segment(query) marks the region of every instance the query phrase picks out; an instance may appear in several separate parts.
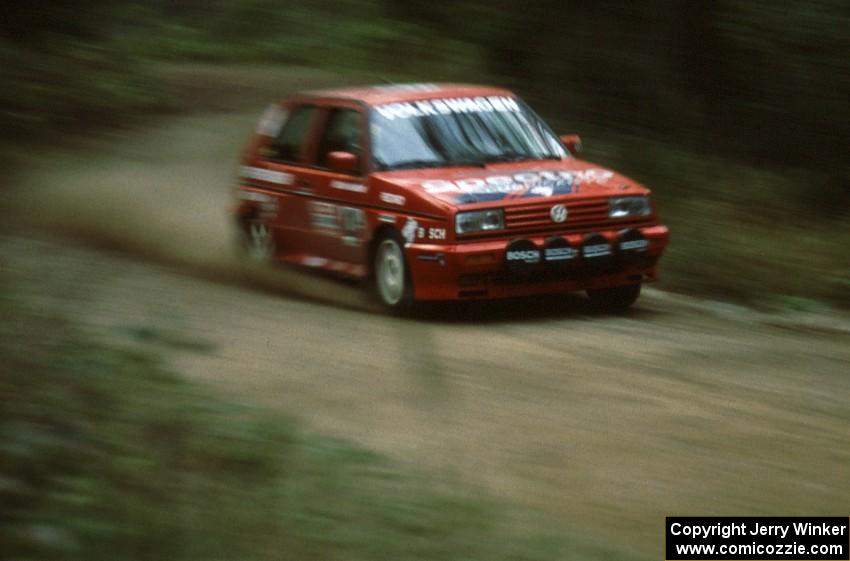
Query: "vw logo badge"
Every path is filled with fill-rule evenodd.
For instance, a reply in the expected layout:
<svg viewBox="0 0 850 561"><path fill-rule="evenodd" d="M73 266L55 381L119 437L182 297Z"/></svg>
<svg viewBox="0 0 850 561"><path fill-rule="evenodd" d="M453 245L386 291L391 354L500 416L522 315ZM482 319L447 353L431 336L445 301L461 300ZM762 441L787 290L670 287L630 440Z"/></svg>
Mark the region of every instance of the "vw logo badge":
<svg viewBox="0 0 850 561"><path fill-rule="evenodd" d="M564 204L559 204L553 206L550 211L550 216L554 223L561 223L565 221L567 217L567 209Z"/></svg>

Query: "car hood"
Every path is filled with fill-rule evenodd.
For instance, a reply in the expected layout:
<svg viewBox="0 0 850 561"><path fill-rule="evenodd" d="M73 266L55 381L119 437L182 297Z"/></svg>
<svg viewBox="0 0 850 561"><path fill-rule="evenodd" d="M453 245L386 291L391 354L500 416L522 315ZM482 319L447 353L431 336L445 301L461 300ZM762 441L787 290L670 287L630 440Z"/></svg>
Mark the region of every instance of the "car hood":
<svg viewBox="0 0 850 561"><path fill-rule="evenodd" d="M455 206L461 206L498 201L512 200L530 202L529 200L564 196L571 197L647 194L647 189L629 178L591 163L572 158L558 161L536 161L506 164L502 163L478 167L456 167L382 172L375 175L379 180L410 190Z"/></svg>

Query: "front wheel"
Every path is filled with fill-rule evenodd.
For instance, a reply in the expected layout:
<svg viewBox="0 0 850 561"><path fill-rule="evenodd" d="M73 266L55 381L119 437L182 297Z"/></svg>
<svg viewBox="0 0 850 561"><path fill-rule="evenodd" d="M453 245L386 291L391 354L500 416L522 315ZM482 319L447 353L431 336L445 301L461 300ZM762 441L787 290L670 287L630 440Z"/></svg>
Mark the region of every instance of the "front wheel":
<svg viewBox="0 0 850 561"><path fill-rule="evenodd" d="M392 311L400 313L409 312L413 306L413 289L403 250L403 245L396 235L388 235L379 241L375 252L373 272L376 292L382 304Z"/></svg>
<svg viewBox="0 0 850 561"><path fill-rule="evenodd" d="M587 290L588 296L595 307L602 310L612 312L621 312L626 310L636 301L640 294L641 288L641 284L630 285L606 288L602 289L591 289Z"/></svg>

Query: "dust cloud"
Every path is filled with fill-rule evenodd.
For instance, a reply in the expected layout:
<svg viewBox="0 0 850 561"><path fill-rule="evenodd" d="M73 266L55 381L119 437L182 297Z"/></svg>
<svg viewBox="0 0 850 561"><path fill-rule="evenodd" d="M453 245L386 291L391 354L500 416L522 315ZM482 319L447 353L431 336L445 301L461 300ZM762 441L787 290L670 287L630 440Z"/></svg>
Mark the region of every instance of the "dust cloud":
<svg viewBox="0 0 850 561"><path fill-rule="evenodd" d="M266 268L249 262L239 257L236 233L229 210L239 154L256 117L253 113L214 116L196 115L175 119L131 136L114 136L110 139L94 141L84 149L58 150L33 160L14 192L13 208L20 221L35 230L70 237L92 245L118 250L185 270L205 278L249 285L259 289L366 311L377 311L378 307L363 288L287 267Z"/></svg>

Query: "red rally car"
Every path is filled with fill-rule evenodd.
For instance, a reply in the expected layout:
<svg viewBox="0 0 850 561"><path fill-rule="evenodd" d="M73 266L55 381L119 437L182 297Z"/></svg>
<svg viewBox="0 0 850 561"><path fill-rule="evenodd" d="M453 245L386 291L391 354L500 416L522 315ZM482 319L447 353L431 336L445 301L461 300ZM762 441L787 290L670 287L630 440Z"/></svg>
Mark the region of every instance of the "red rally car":
<svg viewBox="0 0 850 561"><path fill-rule="evenodd" d="M308 92L272 105L263 117L242 159L234 212L243 247L256 259L312 267L372 282L382 303L393 310L408 310L416 301L497 298L585 290L591 299L609 308L625 309L637 299L642 283L656 280L658 261L668 241L668 229L660 224L648 189L622 175L576 158L581 143L576 135L557 137L535 113L510 91L492 87L446 84L405 84Z"/></svg>

